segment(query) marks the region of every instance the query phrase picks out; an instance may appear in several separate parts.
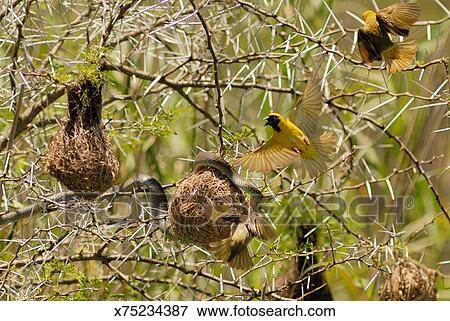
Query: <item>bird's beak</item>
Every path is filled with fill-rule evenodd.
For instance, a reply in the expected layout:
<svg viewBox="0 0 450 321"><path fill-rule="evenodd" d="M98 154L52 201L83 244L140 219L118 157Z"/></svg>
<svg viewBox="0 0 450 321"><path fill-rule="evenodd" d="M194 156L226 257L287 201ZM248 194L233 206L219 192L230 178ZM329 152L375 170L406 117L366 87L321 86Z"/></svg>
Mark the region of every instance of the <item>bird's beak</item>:
<svg viewBox="0 0 450 321"><path fill-rule="evenodd" d="M268 126L269 124L269 117L265 117L264 120L266 120L266 122L264 126Z"/></svg>

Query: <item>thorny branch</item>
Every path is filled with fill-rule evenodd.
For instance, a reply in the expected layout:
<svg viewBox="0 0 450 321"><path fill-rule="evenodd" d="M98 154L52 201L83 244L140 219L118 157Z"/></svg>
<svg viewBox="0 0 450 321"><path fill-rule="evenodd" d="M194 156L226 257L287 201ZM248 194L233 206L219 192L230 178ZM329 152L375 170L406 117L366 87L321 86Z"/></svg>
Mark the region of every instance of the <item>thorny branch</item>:
<svg viewBox="0 0 450 321"><path fill-rule="evenodd" d="M450 224L450 216L446 208L440 195L437 191L432 182L430 178L424 169L421 162L417 158L414 154L403 141L400 137L393 134L387 129L385 125L379 123L375 120L368 116L359 114L354 110L350 108L331 103L330 105L338 109L347 111L359 116L364 120L375 126L381 130L390 138L395 141L398 146L408 157L415 165L416 168L420 174L425 180L437 203L449 222Z"/></svg>
<svg viewBox="0 0 450 321"><path fill-rule="evenodd" d="M207 41L207 45L210 52L213 60L214 74L214 83L216 88L217 94L216 109L217 107L219 118L218 134L220 145L220 153L223 157L224 150L223 135L222 130L223 132L223 114L221 102L222 98L222 93L221 88L219 82L219 62L216 55L212 42L212 36L210 30L207 23L200 12L200 11L196 6L194 0L190 0L191 4L196 12L205 32Z"/></svg>

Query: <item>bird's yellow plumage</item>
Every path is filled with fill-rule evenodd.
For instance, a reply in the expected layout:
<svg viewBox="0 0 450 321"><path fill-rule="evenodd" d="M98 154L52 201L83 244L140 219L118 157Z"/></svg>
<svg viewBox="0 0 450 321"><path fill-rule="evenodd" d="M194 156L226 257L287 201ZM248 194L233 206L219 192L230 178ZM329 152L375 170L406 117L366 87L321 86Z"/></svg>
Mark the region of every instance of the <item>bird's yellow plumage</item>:
<svg viewBox="0 0 450 321"><path fill-rule="evenodd" d="M367 32L371 33L375 35L380 35L381 31L381 30L377 21L376 17L376 13L370 10L366 10L362 15L363 21L364 19L365 25L361 28L366 32Z"/></svg>
<svg viewBox="0 0 450 321"><path fill-rule="evenodd" d="M380 61L384 59L388 72L393 73L400 71L409 65L414 58L416 53L416 42L412 40L396 43L392 42L390 34L404 36L408 36L410 28L418 19L420 11L419 6L415 3L407 3L403 4L397 4L389 6L377 12L369 10L365 11L362 15L365 25L358 30L358 47L364 62L369 63L376 60Z"/></svg>
<svg viewBox="0 0 450 321"><path fill-rule="evenodd" d="M275 112L270 114L266 119L268 123L265 125L278 124L275 126L279 127L279 131L274 128L273 136L272 139L278 144L283 147L294 150L299 153L305 152L310 144L310 142L308 138L303 131L290 121L289 119L285 118L280 114Z"/></svg>
<svg viewBox="0 0 450 321"><path fill-rule="evenodd" d="M304 171L309 173L310 176L316 176L326 169L326 166L335 147L335 137L333 133L329 132L318 135L317 124L322 106L323 102L319 86L317 81L313 80L308 83L303 96L295 106L292 111L291 116L298 119L299 127L289 119L276 112L270 113L266 119L266 126L271 126L273 129L273 134L271 138L257 149L241 157L234 162L234 166L239 166L244 169L266 173L277 168L283 167L288 165L301 157Z"/></svg>

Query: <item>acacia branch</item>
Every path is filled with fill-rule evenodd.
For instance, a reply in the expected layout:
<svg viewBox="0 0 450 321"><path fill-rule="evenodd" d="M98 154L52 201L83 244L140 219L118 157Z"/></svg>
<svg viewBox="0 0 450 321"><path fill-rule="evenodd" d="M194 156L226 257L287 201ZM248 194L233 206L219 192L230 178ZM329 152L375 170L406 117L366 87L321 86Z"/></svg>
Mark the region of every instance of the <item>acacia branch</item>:
<svg viewBox="0 0 450 321"><path fill-rule="evenodd" d="M124 18L126 13L136 2L141 1L139 0L132 0L125 4L120 4L119 7L118 11L115 16L111 18L102 35L99 47L103 47L106 43L116 23Z"/></svg>
<svg viewBox="0 0 450 321"><path fill-rule="evenodd" d="M437 191L434 185L424 169L421 162L408 147L403 141L400 137L393 134L387 129L385 125L379 123L375 120L368 116L359 113L351 108L345 107L330 101L329 105L335 108L343 111L347 111L353 114L370 123L379 129L384 133L397 144L401 151L403 151L407 156L414 164L420 175L424 178L428 185L429 190L431 191L438 205L450 224L450 215L444 204L440 195Z"/></svg>
<svg viewBox="0 0 450 321"><path fill-rule="evenodd" d="M9 11L14 9L22 0L13 0L10 6L6 5L5 6L4 10L0 11L0 22L2 21L4 17L8 14Z"/></svg>
<svg viewBox="0 0 450 321"><path fill-rule="evenodd" d="M214 81L217 94L216 108L218 111L219 119L218 134L220 145L220 153L223 157L224 148L223 139L222 134L223 136L223 113L221 104L222 94L221 88L219 82L219 63L215 53L214 48L212 42L211 32L210 31L207 23L200 12L200 11L196 6L194 0L190 0L191 4L196 12L205 32L207 40L207 45L213 60L214 72Z"/></svg>
<svg viewBox="0 0 450 321"><path fill-rule="evenodd" d="M207 118L216 128L219 124L207 111L203 109L194 102L182 89L185 86L181 86L175 81L173 81L167 78L163 75L162 76L148 73L124 65L114 64L103 59L100 66L102 70L106 70L119 71L129 76L135 76L141 79L153 81L157 78L159 83L166 85L173 89L177 92L193 107Z"/></svg>
<svg viewBox="0 0 450 321"><path fill-rule="evenodd" d="M28 126L33 120L36 116L51 104L61 97L65 93L65 88L62 84L55 89L51 92L42 97L40 101L31 104L18 119L16 128L13 139L15 138L28 128ZM8 143L8 132L11 131L7 128L5 133L0 135L0 151L4 150Z"/></svg>

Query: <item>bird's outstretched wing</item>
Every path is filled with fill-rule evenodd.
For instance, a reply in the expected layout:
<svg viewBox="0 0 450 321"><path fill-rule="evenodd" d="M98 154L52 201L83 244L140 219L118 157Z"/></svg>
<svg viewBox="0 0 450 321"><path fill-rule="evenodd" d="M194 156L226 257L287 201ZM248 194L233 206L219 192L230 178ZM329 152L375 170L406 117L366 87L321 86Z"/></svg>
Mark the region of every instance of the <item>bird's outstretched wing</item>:
<svg viewBox="0 0 450 321"><path fill-rule="evenodd" d="M336 137L334 133L329 131L323 133L319 136L311 138L311 145L306 152L302 154L301 163L301 168L304 175L308 173L311 178L317 176L326 170L328 166L328 164L331 160L336 148Z"/></svg>
<svg viewBox="0 0 450 321"><path fill-rule="evenodd" d="M395 4L387 7L377 12L376 17L381 29L386 32L402 36L408 36L411 26L418 20L420 13L420 6L416 3L405 3L401 4Z"/></svg>
<svg viewBox="0 0 450 321"><path fill-rule="evenodd" d="M290 120L292 121L309 137L313 136L316 131L319 115L321 111L323 103L322 93L320 89L320 82L317 78L313 77L308 83L304 91L304 93L297 101L291 111L289 115Z"/></svg>
<svg viewBox="0 0 450 321"><path fill-rule="evenodd" d="M413 38L412 40L410 40L394 44L391 48L383 52L383 57L386 63L387 70L391 73L399 72L411 64L416 54L417 46L416 42Z"/></svg>
<svg viewBox="0 0 450 321"><path fill-rule="evenodd" d="M272 170L286 166L294 161L301 154L296 150L282 146L272 139L271 139L253 151L235 160L232 164L236 167L240 167L247 170L266 173Z"/></svg>
<svg viewBox="0 0 450 321"><path fill-rule="evenodd" d="M251 212L248 224L248 229L255 235L259 238L260 238L264 240L270 240L274 238L276 234L275 230L267 219L260 214L261 213Z"/></svg>

